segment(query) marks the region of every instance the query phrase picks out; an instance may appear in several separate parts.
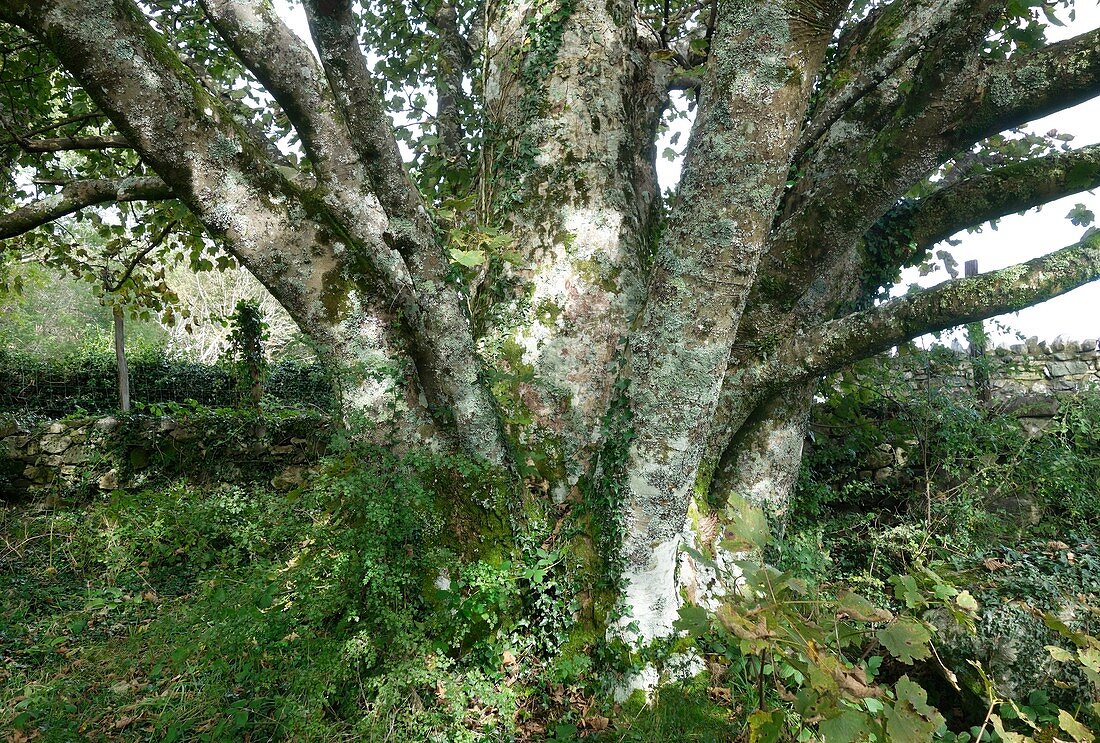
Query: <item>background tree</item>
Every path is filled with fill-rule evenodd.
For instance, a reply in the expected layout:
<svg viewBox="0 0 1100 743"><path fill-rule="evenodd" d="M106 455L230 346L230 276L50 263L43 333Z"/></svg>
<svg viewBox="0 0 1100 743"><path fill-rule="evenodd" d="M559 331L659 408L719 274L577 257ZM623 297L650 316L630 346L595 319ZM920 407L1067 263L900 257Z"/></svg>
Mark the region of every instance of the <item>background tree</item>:
<svg viewBox="0 0 1100 743"><path fill-rule="evenodd" d="M313 48L289 30L268 1L2 0L0 6L8 154L12 167L0 237L32 241L61 216L111 202L139 210L152 226L172 219L199 227L259 279L342 374L345 410L390 415L400 444L452 447L520 472L571 509L595 540L615 592L594 591L596 621L614 621L616 602L642 639L669 632L684 589L699 597L712 579L679 550L686 541L714 547L740 496L782 508L800 457L807 410L819 375L918 335L1032 305L1100 277L1100 236L1095 235L1023 264L876 304L902 266L921 262L934 244L958 230L1100 184L1100 147L1063 151L1061 139L1016 136L1014 127L1100 93L1100 30L1048 45L1043 30L1065 0L816 0L692 2L367 2L304 0ZM653 159L672 90L684 90L696 112L679 187L667 206L659 196ZM48 175L56 185L27 189L25 172Z"/></svg>

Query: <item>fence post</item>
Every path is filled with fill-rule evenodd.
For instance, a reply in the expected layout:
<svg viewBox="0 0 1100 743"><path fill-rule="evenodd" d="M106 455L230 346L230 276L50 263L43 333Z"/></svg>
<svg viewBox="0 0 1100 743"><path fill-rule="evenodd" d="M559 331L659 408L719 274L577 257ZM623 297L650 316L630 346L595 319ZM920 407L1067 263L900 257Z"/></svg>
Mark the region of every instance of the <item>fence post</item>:
<svg viewBox="0 0 1100 743"><path fill-rule="evenodd" d="M987 404L991 399L991 392L988 371L985 361L987 340L982 321L978 321L967 326L968 342L974 381L975 393L978 400ZM965 277L972 277L978 275L978 260L967 260L964 265L964 271Z"/></svg>

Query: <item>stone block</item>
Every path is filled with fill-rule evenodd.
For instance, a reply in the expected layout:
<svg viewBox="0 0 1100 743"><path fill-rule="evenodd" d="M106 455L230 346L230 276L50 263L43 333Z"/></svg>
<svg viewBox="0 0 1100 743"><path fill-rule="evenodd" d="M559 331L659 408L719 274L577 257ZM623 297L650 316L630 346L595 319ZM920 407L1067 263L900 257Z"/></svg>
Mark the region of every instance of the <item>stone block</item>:
<svg viewBox="0 0 1100 743"><path fill-rule="evenodd" d="M1085 339L1080 342L1080 349L1084 352L1097 350L1097 339L1091 338L1089 339Z"/></svg>
<svg viewBox="0 0 1100 743"><path fill-rule="evenodd" d="M1047 367L1051 377L1055 378L1076 375L1084 374L1090 370L1089 365L1083 361L1053 361Z"/></svg>
<svg viewBox="0 0 1100 743"><path fill-rule="evenodd" d="M41 451L50 454L59 454L67 450L73 443L71 438L66 435L51 435L43 438L40 444Z"/></svg>

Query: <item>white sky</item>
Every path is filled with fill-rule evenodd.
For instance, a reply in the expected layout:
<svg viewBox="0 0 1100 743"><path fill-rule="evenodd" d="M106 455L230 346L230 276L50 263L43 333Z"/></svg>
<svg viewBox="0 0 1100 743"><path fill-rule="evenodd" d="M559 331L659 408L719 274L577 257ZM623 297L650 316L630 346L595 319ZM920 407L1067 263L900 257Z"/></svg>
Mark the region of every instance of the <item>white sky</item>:
<svg viewBox="0 0 1100 743"><path fill-rule="evenodd" d="M980 272L986 272L1031 259L1073 243L1080 239L1085 229L1071 224L1066 216L1076 203L1084 204L1100 217L1100 194L1087 192L1056 201L1022 215L1010 215L1000 220L996 231L986 226L980 233L955 235L963 242L955 248L945 244L936 247L949 249L961 268L966 260L977 259ZM1056 299L997 320L1026 336L1035 335L1051 340L1058 335L1077 340L1100 337L1100 282L1095 282ZM1073 108L1033 122L1025 128L1039 134L1054 129L1074 136L1071 146L1075 148L1100 142L1100 101L1100 97ZM1047 35L1053 42L1100 27L1100 2L1077 0L1075 21L1062 28L1050 26ZM670 162L661 156L670 133L658 145L658 176L663 188L671 187L678 181L681 161ZM289 7L287 0L276 0L277 9L299 35L310 41L302 6ZM912 282L928 288L949 278L943 268L922 278L915 268L905 272L895 294L903 293ZM987 328L996 340L1007 341L1013 338L988 322ZM686 129L690 122L680 121L676 129ZM687 140L685 130L680 139L680 146Z"/></svg>

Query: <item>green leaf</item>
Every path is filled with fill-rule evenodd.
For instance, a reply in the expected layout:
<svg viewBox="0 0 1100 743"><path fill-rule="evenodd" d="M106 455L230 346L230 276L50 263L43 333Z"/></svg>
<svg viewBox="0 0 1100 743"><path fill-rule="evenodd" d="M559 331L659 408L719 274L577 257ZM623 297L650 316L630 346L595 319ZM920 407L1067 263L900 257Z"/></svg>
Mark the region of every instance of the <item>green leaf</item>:
<svg viewBox="0 0 1100 743"><path fill-rule="evenodd" d="M866 716L854 710L844 710L837 715L821 722L819 728L821 743L852 743L868 730L868 720Z"/></svg>
<svg viewBox="0 0 1100 743"><path fill-rule="evenodd" d="M766 516L762 509L736 494L731 494L728 500L726 511L727 524L726 537L722 546L735 552L762 548L769 542L770 530Z"/></svg>
<svg viewBox="0 0 1100 743"><path fill-rule="evenodd" d="M892 613L887 610L877 607L869 600L861 595L846 589L838 593L836 608L838 614L845 614L855 620L865 622L885 622L890 621L894 618Z"/></svg>
<svg viewBox="0 0 1100 743"><path fill-rule="evenodd" d="M455 248L449 250L452 262L457 263L463 266L473 268L481 265L485 262L486 256L485 251L481 250L473 250L467 251Z"/></svg>
<svg viewBox="0 0 1100 743"><path fill-rule="evenodd" d="M680 608L678 618L673 625L674 629L684 632L693 637L697 637L706 633L710 627L710 620L708 612L702 607L686 603Z"/></svg>
<svg viewBox="0 0 1100 743"><path fill-rule="evenodd" d="M878 631L876 636L889 653L905 664L912 664L914 660L922 660L931 656L929 644L931 636L926 626L919 621L911 617L903 616Z"/></svg>
<svg viewBox="0 0 1100 743"><path fill-rule="evenodd" d="M1060 647L1051 645L1047 645L1045 648L1054 660L1060 662L1068 662L1074 660L1074 654Z"/></svg>
<svg viewBox="0 0 1100 743"><path fill-rule="evenodd" d="M926 743L932 739L935 732L945 721L935 708L927 704L927 691L904 675L895 686L897 701L887 712L887 738L893 743Z"/></svg>
<svg viewBox="0 0 1100 743"><path fill-rule="evenodd" d="M894 592L896 597L905 603L906 607L912 609L925 605L925 600L918 587L915 578L910 575L894 575L889 578L890 582L895 586Z"/></svg>
<svg viewBox="0 0 1100 743"><path fill-rule="evenodd" d="M977 612L979 608L978 602L969 591L965 590L956 596L955 601L961 608L969 612Z"/></svg>
<svg viewBox="0 0 1100 743"><path fill-rule="evenodd" d="M1063 710L1059 710L1058 721L1060 728L1071 736L1078 743L1092 743L1095 739L1093 733L1086 727L1074 718L1070 713Z"/></svg>
<svg viewBox="0 0 1100 743"><path fill-rule="evenodd" d="M759 710L752 713L748 719L750 730L750 743L775 743L779 740L784 728L784 712L781 708L769 711Z"/></svg>

